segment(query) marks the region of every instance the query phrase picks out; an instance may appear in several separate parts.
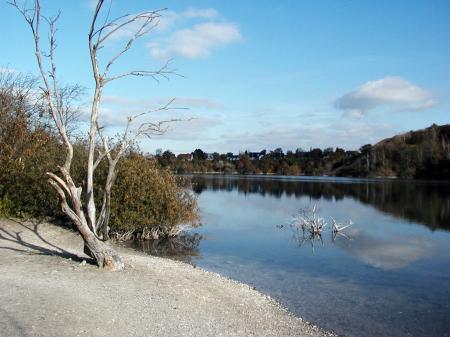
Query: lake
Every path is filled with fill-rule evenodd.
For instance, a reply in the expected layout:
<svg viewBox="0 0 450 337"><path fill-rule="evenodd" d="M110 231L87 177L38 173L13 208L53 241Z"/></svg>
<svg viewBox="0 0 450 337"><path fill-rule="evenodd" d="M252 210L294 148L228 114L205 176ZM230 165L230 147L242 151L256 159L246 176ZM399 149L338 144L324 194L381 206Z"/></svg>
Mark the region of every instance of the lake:
<svg viewBox="0 0 450 337"><path fill-rule="evenodd" d="M198 194L203 226L176 241L148 242L136 242L133 246L151 254L178 259L248 284L274 298L296 315L342 336L450 336L450 184L446 182L429 182L371 179L289 177L269 176L192 176L193 190ZM311 239L291 226L292 219L300 210L315 207L318 215L330 223L331 217L344 224L351 220L353 225L334 238L331 231L324 232L321 238Z"/></svg>

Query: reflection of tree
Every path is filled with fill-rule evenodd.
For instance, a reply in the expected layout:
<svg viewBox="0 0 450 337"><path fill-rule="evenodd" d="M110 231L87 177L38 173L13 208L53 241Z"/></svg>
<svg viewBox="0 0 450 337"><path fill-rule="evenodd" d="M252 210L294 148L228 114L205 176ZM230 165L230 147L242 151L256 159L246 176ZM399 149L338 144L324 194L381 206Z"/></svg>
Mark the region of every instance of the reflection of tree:
<svg viewBox="0 0 450 337"><path fill-rule="evenodd" d="M179 236L172 238L167 238L156 240L137 240L124 243L134 248L154 256L165 257L169 257L172 259L179 260L188 263L193 264L192 258L199 255L198 247L202 237L199 233L184 233Z"/></svg>
<svg viewBox="0 0 450 337"><path fill-rule="evenodd" d="M237 191L245 194L252 193L279 198L283 196L299 198L305 196L315 200L321 199L338 201L347 198L353 198L363 203L371 205L382 211L392 215L421 223L433 229L440 228L450 230L450 183L429 183L398 181L325 181L321 180L309 181L247 177L199 176L193 178L193 188L195 192L200 194L203 190L224 191Z"/></svg>
<svg viewBox="0 0 450 337"><path fill-rule="evenodd" d="M314 254L315 249L315 245L318 244L323 245L324 244L321 232L315 232L310 230L304 226L300 226L296 223L292 222L289 226L292 231L292 236L293 240L297 243L299 247L303 246L305 244L310 244Z"/></svg>

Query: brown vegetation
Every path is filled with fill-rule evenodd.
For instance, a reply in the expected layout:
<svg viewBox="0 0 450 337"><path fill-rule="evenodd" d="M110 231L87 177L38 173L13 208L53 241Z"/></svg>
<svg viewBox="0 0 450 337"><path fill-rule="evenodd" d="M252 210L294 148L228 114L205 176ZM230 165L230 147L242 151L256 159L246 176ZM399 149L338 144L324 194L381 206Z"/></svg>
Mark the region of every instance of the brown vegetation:
<svg viewBox="0 0 450 337"><path fill-rule="evenodd" d="M323 150L316 148L306 151L299 148L295 151L287 151L285 154L281 148L270 151L263 150L259 152L243 152L238 155L213 153L208 154L197 148L192 154L185 154L177 156L168 150L156 155L160 163L178 173L194 173L257 174L298 175L318 176L323 175L360 177L396 177L430 179L450 179L450 125L433 125L426 129L410 132L380 141L377 145L366 144L357 151L346 151L341 148L327 148Z"/></svg>
<svg viewBox="0 0 450 337"><path fill-rule="evenodd" d="M2 72L0 79L0 215L20 217L50 217L67 222L67 218L58 207L58 202L54 192L46 182L46 172L52 172L64 159L64 148L53 130L42 116L40 98L34 95L37 83L34 78L19 73ZM198 225L196 198L185 190L173 174L160 166L154 159L146 157L136 149L129 149L120 163L117 177L111 200L110 228L114 235L132 233L143 238L151 238L141 233L153 233L152 238L178 234L185 224ZM86 140L78 139L73 142L74 158L72 165L72 176L75 184L82 185L86 172L85 160L88 155ZM103 161L96 170L94 190L97 197L96 203L101 205L104 185L108 171L107 165Z"/></svg>
<svg viewBox="0 0 450 337"><path fill-rule="evenodd" d="M51 122L53 133L61 143L65 152L64 161L55 166L54 170L46 172L48 182L58 196L61 210L73 223L83 239L86 253L95 259L99 266L114 269L122 269L124 265L114 250L106 242L109 237L108 231L111 214L111 191L117 176L117 165L138 137L162 134L167 130L166 124L173 120L154 122L139 119L155 111L168 110L171 100L161 107L128 116L125 121L126 125L118 139L111 141L99 121L100 105L104 89L110 82L127 77L149 77L157 81L161 77L165 78L175 73L168 68L169 62L156 70L136 70L114 73L115 62L129 51L135 41L148 33L158 24L162 10L144 11L134 15L126 14L114 19L109 18L111 3L108 9L104 0L98 0L91 22L87 41L95 87L92 97L89 119L89 130L85 147L87 155L76 158L75 143L70 131L70 103L66 104L71 91L65 91L66 86L61 85L57 72L55 51L57 46L56 40L57 22L61 13L53 17L44 16L41 11L40 0L35 0L32 6L13 0L9 2L21 15L30 29L33 39L33 50L40 76L41 85L38 90L43 107L41 111ZM132 30L132 36L121 47L109 54L105 53L103 48L115 33L128 28ZM107 172L101 188L101 203L96 196L96 170L102 162L106 162ZM72 163L80 158L84 159L85 174L81 182L76 183ZM42 51L41 38L47 32L49 39L48 51ZM98 62L103 50L106 62ZM42 27L42 22L47 23L46 27Z"/></svg>
<svg viewBox="0 0 450 337"><path fill-rule="evenodd" d="M383 140L373 146L369 145L362 147L360 153L354 160L345 162L333 171L338 175L365 176L387 176L430 179L450 179L450 125L445 125L439 126L434 124L423 130L412 131Z"/></svg>

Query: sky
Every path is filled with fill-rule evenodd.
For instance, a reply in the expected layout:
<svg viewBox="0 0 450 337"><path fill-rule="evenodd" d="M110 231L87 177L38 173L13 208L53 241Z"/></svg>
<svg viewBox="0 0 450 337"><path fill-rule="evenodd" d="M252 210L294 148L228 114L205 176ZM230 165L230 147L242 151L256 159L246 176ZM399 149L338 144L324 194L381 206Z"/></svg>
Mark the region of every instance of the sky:
<svg viewBox="0 0 450 337"><path fill-rule="evenodd" d="M158 25L147 35L139 40L111 69L112 75L134 70L157 70L170 59L174 74L157 82L150 78L136 77L113 81L106 87L101 105L101 122L111 134L119 133L129 115L156 109L175 98L170 110L151 113L145 116L152 122L173 118L183 120L172 124L164 135L140 140L142 151L153 153L159 148L177 153L188 153L199 147L207 152L229 152L271 150L280 147L287 150L334 147L353 149L399 133L450 122L450 1L424 0L372 1L368 0L314 1L293 0L267 1L170 0L136 1L114 0L111 9L111 17L147 10L163 9ZM56 60L60 83L79 84L87 88L87 95L83 100L86 115L94 85L88 50L88 32L96 1L90 0L69 1L41 0L42 14L52 16L61 8L62 13L58 23ZM0 37L3 44L0 54L0 71L13 71L38 74L31 33L23 19L12 6L0 1ZM137 25L113 35L101 51L100 60L101 65L127 42ZM45 50L47 32L43 30L41 39Z"/></svg>

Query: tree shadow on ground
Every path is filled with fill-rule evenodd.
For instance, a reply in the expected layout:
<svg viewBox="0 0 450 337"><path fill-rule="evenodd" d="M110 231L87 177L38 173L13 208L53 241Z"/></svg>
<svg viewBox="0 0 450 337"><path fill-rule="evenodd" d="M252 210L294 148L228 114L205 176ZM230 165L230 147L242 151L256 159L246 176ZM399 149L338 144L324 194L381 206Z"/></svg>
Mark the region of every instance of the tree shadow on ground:
<svg viewBox="0 0 450 337"><path fill-rule="evenodd" d="M7 229L0 227L0 244L5 241L10 242L23 247L27 249L23 249L5 246L0 245L0 249L10 250L17 252L39 255L54 256L58 256L66 259L70 259L76 262L81 262L84 260L90 264L95 264L91 258L84 258L78 255L72 253L62 248L51 242L42 235L39 230L42 223L40 220L27 220L26 222L11 218L8 219L23 228L23 230L16 231ZM42 244L30 242L23 238L22 232L30 231L39 239ZM52 248L44 247L46 245Z"/></svg>

